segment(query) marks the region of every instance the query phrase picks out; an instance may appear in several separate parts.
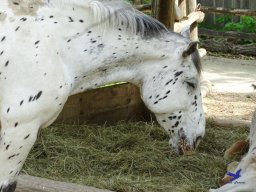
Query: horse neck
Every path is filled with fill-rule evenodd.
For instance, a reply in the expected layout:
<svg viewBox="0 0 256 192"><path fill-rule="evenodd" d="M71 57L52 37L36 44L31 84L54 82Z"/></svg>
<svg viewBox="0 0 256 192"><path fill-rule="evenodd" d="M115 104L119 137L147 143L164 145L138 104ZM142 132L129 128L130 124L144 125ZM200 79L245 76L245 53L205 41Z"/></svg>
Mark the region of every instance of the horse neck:
<svg viewBox="0 0 256 192"><path fill-rule="evenodd" d="M73 87L72 94L78 93L82 91L115 82L130 82L140 87L144 79L150 72L154 71L157 65L162 65L160 61L164 59L164 53L166 53L166 42L164 43L158 39L145 40L139 36L133 35L129 35L121 30L120 29L108 31L106 31L104 35L100 34L96 29L86 32L86 36L82 36L78 41L89 47L85 48L86 52L83 56L81 55L71 56L67 63L70 67L70 71L72 71ZM72 67L78 63L80 64L76 68Z"/></svg>

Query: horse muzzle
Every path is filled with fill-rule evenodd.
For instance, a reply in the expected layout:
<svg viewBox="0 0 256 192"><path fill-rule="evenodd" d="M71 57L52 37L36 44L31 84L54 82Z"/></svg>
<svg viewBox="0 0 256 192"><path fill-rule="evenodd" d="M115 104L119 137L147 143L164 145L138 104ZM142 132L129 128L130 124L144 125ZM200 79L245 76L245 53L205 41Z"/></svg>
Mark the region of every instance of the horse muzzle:
<svg viewBox="0 0 256 192"><path fill-rule="evenodd" d="M193 143L192 141L192 145L189 141L189 144L187 139L184 134L182 137L181 136L179 140L178 151L179 155L184 155L188 156L193 154L199 145L202 139L201 135L200 137L199 135Z"/></svg>

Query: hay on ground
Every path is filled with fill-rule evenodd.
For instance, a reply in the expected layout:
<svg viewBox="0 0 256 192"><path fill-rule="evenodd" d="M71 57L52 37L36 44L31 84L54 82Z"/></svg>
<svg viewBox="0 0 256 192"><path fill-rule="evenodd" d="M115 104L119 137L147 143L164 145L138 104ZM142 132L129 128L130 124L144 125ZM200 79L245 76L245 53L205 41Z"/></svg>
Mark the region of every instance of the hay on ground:
<svg viewBox="0 0 256 192"><path fill-rule="evenodd" d="M226 149L234 142L239 139L246 139L248 132L244 129L233 129L215 127L212 123L208 122L206 136L196 153L191 156L178 156L170 151L168 144L168 136L159 126L153 123L138 122L136 123L127 123L121 122L114 126L98 126L86 125L82 126L74 125L55 125L40 131L38 140L27 160L23 169L23 173L66 182L71 182L93 186L112 190L120 192L148 192L152 191L163 192L205 192L210 188L218 187L218 181L223 177L228 163L224 160L223 155Z"/></svg>

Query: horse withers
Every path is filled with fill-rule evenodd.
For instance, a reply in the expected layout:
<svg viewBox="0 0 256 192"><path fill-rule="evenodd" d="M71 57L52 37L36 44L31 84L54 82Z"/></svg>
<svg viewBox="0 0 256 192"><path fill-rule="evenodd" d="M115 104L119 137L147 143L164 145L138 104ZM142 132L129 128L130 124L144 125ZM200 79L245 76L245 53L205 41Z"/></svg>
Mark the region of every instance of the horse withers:
<svg viewBox="0 0 256 192"><path fill-rule="evenodd" d="M180 35L170 32L159 22L135 10L128 4L120 0L21 0L1 0L0 5L0 96L1 122L0 157L0 192L14 192L16 185L16 179L28 154L36 140L39 128L48 126L57 118L69 96L109 83L120 81L130 82L141 88L141 96L147 107L155 114L158 121L170 136L170 145L178 154L190 154L195 150L205 131L205 122L199 83L201 68L200 60L197 49L197 44Z"/></svg>

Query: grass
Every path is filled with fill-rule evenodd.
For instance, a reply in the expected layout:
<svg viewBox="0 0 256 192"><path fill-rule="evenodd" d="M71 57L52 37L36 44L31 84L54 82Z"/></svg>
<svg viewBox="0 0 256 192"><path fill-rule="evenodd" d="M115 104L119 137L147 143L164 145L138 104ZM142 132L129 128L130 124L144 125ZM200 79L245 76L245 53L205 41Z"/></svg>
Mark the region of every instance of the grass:
<svg viewBox="0 0 256 192"><path fill-rule="evenodd" d="M159 192L163 191L178 192L205 192L212 187L217 187L218 181L225 173L227 162L224 161L223 156L224 151L237 139L246 138L247 134L246 129L232 129L215 127L210 121L208 123L206 136L195 155L183 157L179 157L172 153L168 145L168 136L157 124L144 122L128 123L121 122L114 126L94 126L62 125L54 125L49 128L41 130L38 140L27 160L23 169L23 173L61 181L78 183L112 190L120 192L146 192L155 191Z"/></svg>

